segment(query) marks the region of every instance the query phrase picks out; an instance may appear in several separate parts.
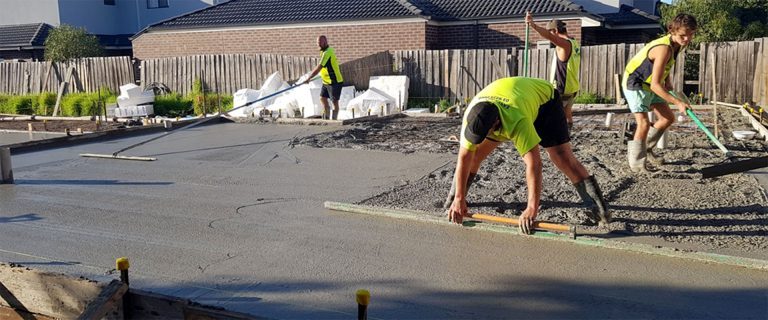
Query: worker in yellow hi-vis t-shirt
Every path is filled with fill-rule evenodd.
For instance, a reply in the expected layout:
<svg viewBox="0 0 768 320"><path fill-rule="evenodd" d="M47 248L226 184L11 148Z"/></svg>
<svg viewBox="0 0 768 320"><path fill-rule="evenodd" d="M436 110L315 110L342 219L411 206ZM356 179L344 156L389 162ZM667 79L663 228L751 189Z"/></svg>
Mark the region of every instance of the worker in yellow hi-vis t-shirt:
<svg viewBox="0 0 768 320"><path fill-rule="evenodd" d="M324 118L337 120L339 108L339 100L343 84L343 79L335 52L333 48L329 46L326 36L321 36L317 38L317 43L322 53L319 64L312 72L305 82L306 84L316 75L320 73L323 83L320 95L320 100L324 110ZM328 99L332 101L334 107L332 114L330 111Z"/></svg>
<svg viewBox="0 0 768 320"><path fill-rule="evenodd" d="M512 141L526 164L526 179L528 190L528 206L520 216L520 228L525 233L530 233L538 211L542 185L542 166L539 146L544 147L555 166L568 177L585 203L591 207L590 218L596 222L609 223L611 218L596 180L576 158L571 148L569 131L559 94L548 81L533 78L511 77L494 81L476 95L465 112L462 124L459 153L452 190L446 202L451 204L448 210L449 220L460 224L467 213L466 193L469 185L479 169L482 162L501 142Z"/></svg>

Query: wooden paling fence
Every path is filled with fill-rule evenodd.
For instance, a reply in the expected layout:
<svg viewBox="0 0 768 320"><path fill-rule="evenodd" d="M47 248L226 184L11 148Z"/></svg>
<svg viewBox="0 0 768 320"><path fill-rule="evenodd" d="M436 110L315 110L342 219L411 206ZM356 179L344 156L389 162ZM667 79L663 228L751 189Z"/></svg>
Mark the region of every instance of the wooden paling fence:
<svg viewBox="0 0 768 320"><path fill-rule="evenodd" d="M141 83L145 86L154 82L163 83L173 92L188 94L192 89L192 85L196 79L200 79L207 91L231 94L242 88L259 89L268 76L276 72L286 81L294 81L303 75L312 71L319 62L317 57L297 57L269 54L253 55L235 54L233 55L202 55L146 60L141 62ZM390 54L386 52L381 52L363 58L341 64L340 68L345 81L345 85L355 85L358 90L367 88L370 76L392 74L392 59Z"/></svg>
<svg viewBox="0 0 768 320"><path fill-rule="evenodd" d="M765 108L768 106L768 38L754 40L759 43L759 50L756 61L757 67L754 74L753 93L753 100Z"/></svg>
<svg viewBox="0 0 768 320"><path fill-rule="evenodd" d="M462 100L473 97L478 91L494 80L503 77L524 75L523 58L524 50L514 50L498 49L496 50L437 50L397 51L393 54L395 71L410 77L411 81L410 93L412 97L439 98ZM580 73L581 91L593 93L607 97L615 97L616 91L615 75L622 75L627 61L642 48L644 44L617 44L613 45L590 46L582 48L581 68ZM550 79L553 57L556 49L529 49L529 77ZM683 74L684 61L680 61L672 72L673 85L676 90L682 90L684 78L676 75Z"/></svg>
<svg viewBox="0 0 768 320"><path fill-rule="evenodd" d="M62 82L68 81L68 92L95 92L100 88L105 87L117 93L120 85L134 82L134 75L131 58L125 57L108 57L86 58L71 62L63 63L37 62L0 62L0 93L21 95L26 94L37 94L43 91L56 92ZM69 73L70 68L73 75L72 79L64 79Z"/></svg>
<svg viewBox="0 0 768 320"><path fill-rule="evenodd" d="M516 59L513 58L515 53L504 49L494 50L430 50L396 51L393 54L395 72L409 77L410 81L409 96L416 98L448 98L460 100L470 99L485 86L496 79L514 74Z"/></svg>
<svg viewBox="0 0 768 320"><path fill-rule="evenodd" d="M297 79L302 75L311 71L318 63L317 58L284 56L271 54L250 55L238 54L231 55L201 55L145 60L141 62L140 80L143 86L156 82L165 84L174 93L187 94L191 92L194 81L201 80L204 87L207 91L231 94L242 88L259 89L269 75L278 72L284 80L288 81Z"/></svg>
<svg viewBox="0 0 768 320"><path fill-rule="evenodd" d="M717 89L717 100L729 103L742 104L751 100L760 101L760 97L763 93L764 88L757 84L757 78L765 75L767 66L763 63L765 53L763 49L767 38L752 41L707 43L701 44L700 51L701 55L699 68L700 90L707 98L713 98L714 94L713 90ZM714 77L712 71L713 66L715 73ZM761 89L760 93L755 91Z"/></svg>

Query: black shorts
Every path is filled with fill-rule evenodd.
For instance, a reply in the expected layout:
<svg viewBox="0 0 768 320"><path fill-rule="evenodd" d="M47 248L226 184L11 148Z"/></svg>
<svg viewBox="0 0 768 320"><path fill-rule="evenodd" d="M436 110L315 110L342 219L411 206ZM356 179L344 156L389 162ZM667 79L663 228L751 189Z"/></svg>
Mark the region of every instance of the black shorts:
<svg viewBox="0 0 768 320"><path fill-rule="evenodd" d="M545 148L561 145L570 141L570 134L560 95L556 90L552 99L540 106L537 118L534 122L534 127L541 140L540 145Z"/></svg>
<svg viewBox="0 0 768 320"><path fill-rule="evenodd" d="M337 83L335 84L323 84L320 96L326 98L328 98L332 100L339 100L341 94L343 83Z"/></svg>

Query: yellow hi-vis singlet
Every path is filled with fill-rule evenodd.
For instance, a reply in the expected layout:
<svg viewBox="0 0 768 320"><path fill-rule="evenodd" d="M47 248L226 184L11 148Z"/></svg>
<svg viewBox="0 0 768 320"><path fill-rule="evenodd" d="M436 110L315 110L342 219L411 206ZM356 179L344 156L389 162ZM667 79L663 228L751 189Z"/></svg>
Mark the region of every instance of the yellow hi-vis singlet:
<svg viewBox="0 0 768 320"><path fill-rule="evenodd" d="M320 74L323 84L332 84L343 83L343 78L339 68L338 61L335 54L335 50L331 47L327 47L323 52L321 56L321 62L322 68Z"/></svg>
<svg viewBox="0 0 768 320"><path fill-rule="evenodd" d="M471 108L485 106L479 102L489 102L493 104L486 107L496 107L499 111L501 126L498 130L489 133L488 137L500 142L513 141L516 148L521 156L525 154L541 142L541 140L533 124L538 116L540 106L554 98L554 89L548 81L540 79L520 77L510 77L496 80L480 91L470 103L463 120L460 145L464 148L471 151L475 151L477 147L465 138L464 133L468 124L467 117Z"/></svg>
<svg viewBox="0 0 768 320"><path fill-rule="evenodd" d="M674 50L672 44L671 35L666 35L647 44L628 62L623 76L622 87L629 90L640 90L651 91L650 86L653 67L653 63L648 57L650 50L657 46L668 46ZM666 79L669 74L672 67L675 64L677 52L674 52L666 64L662 79Z"/></svg>
<svg viewBox="0 0 768 320"><path fill-rule="evenodd" d="M581 52L579 43L574 39L567 39L571 44L571 52L567 61L560 61L560 60L555 52L553 59L550 78L553 85L562 95L570 95L579 91L580 84L579 82L580 62Z"/></svg>

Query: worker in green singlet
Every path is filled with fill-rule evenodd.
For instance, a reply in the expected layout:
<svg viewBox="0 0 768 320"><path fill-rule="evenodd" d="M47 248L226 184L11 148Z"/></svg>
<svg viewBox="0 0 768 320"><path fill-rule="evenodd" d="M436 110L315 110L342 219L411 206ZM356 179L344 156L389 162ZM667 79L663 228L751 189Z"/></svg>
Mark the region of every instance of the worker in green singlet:
<svg viewBox="0 0 768 320"><path fill-rule="evenodd" d="M569 128L573 127L573 118L572 107L580 86L579 79L581 51L579 42L568 34L566 25L562 20L554 19L547 23L546 28L536 25L529 11L526 15L526 23L541 36L551 42L556 48L556 53L553 57L550 80L561 95L564 110Z"/></svg>
<svg viewBox="0 0 768 320"><path fill-rule="evenodd" d="M685 14L678 14L668 25L669 33L645 45L628 63L625 69L622 82L622 88L629 107L635 118L637 125L633 140L628 142L628 163L632 172L652 172L646 165L646 159L664 133L675 122L675 116L669 105L676 105L681 113L685 114L690 105L669 93L672 89L669 73L675 63L678 53L690 43L697 28L697 23L695 17ZM647 112L654 111L658 119L655 123L651 124Z"/></svg>
<svg viewBox="0 0 768 320"><path fill-rule="evenodd" d="M339 106L339 101L344 81L340 69L334 48L329 46L327 37L323 35L318 37L317 42L318 46L322 52L320 62L311 73L305 82L306 84L313 79L315 75L320 74L323 84L320 94L320 100L324 110L324 118L336 120L338 118ZM333 105L333 111L331 112L329 105L329 98Z"/></svg>

